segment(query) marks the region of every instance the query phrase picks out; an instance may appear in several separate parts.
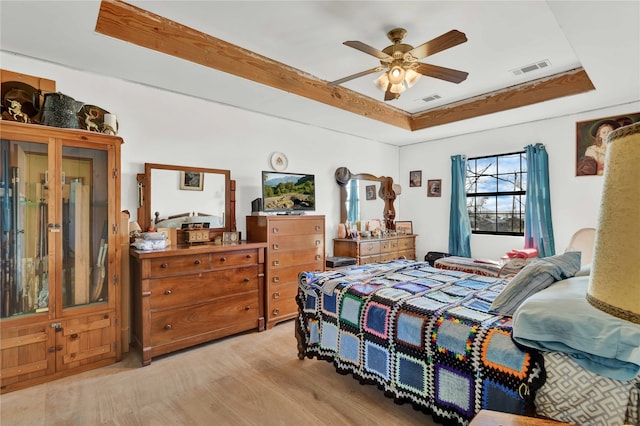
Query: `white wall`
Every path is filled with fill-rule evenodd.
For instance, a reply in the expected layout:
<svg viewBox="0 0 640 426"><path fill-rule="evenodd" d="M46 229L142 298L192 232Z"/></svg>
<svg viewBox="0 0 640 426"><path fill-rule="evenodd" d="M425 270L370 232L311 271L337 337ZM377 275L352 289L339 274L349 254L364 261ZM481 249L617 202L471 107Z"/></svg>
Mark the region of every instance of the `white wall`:
<svg viewBox="0 0 640 426"><path fill-rule="evenodd" d="M122 148L122 210L129 210L135 219L137 209L136 174L144 172L144 162L226 169L231 170L231 178L237 180L237 228L245 234L245 216L251 214L251 200L261 196L261 170L270 170L269 158L272 152L279 151L288 157L288 172L310 173L316 175L316 214L326 215L327 254L333 253L332 239L336 236L339 219L339 188L334 179L335 168L346 166L354 173L368 173L398 178L399 147L374 142L339 133L279 119L144 86L80 71L0 51L0 60L3 69L55 80L57 90L83 102L99 106L117 115L119 123L119 135L126 141Z"/></svg>
<svg viewBox="0 0 640 426"><path fill-rule="evenodd" d="M448 252L448 239L451 184L451 156L459 154L474 157L520 151L529 144L543 143L546 147L549 157L552 214L556 253L563 252L569 242L571 236L579 227L596 227L603 180L603 176L575 176L576 150L576 122L610 116L640 112L640 102L632 103L558 118L502 128L431 142L402 147L400 151L400 182L403 186L403 192L399 199L402 214L397 216L396 220L412 220L417 238L417 256L422 259L428 251ZM471 235L471 251L473 257L498 258L511 249L523 247L524 237ZM442 198L426 197L426 183L428 179L442 179ZM423 186L409 188L409 172L413 170L422 170Z"/></svg>
<svg viewBox="0 0 640 426"><path fill-rule="evenodd" d="M596 226L603 177L575 177L575 123L579 121L640 111L640 102L574 115L471 134L399 148L271 117L115 79L76 70L0 51L0 62L4 69L55 80L57 90L86 103L97 105L117 115L120 126L119 134L125 141L122 150L122 209L136 215L136 174L143 172L145 162L228 169L237 183L237 219L239 231L245 232L245 216L250 214L250 201L260 196L260 170L270 170L269 157L274 150L285 153L290 161L287 171L316 174L317 214L326 215L327 255L333 252L331 241L336 235L339 218L339 191L333 174L337 167L346 166L354 173L368 173L379 176L390 176L403 187L396 203L396 220L411 220L417 235L417 254L420 259L429 251L447 251L450 189L450 155L465 154L470 157L517 151L529 144L543 142L549 151L554 233L557 251L563 251L575 229ZM472 256L497 258L509 250L523 246L523 238L474 235L472 239ZM426 197L426 184L428 179L442 179L442 198ZM408 183L410 170L422 170L422 186L411 188Z"/></svg>

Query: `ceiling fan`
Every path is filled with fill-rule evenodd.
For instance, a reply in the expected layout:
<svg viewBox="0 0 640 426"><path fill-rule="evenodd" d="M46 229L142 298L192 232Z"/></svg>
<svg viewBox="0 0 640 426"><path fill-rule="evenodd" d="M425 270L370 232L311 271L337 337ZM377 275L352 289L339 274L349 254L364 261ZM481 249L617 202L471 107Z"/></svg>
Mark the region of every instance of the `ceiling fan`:
<svg viewBox="0 0 640 426"><path fill-rule="evenodd" d="M384 101L388 101L399 98L400 94L417 82L421 75L427 76L459 84L467 78L469 73L453 69L418 62L418 60L463 43L467 41L466 35L458 30L452 30L416 47L401 42L408 31L402 28L395 28L387 33L387 37L394 43L381 51L360 41L345 41L343 44L374 56L380 60L381 65L328 83L329 87L339 85L347 81L380 71L386 71L374 81L377 87L385 91Z"/></svg>

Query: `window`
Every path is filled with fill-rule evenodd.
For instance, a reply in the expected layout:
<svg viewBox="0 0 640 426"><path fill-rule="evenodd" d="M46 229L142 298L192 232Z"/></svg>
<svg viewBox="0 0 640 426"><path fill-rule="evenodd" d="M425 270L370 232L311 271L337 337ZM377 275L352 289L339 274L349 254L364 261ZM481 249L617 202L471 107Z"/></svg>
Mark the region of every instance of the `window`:
<svg viewBox="0 0 640 426"><path fill-rule="evenodd" d="M506 235L513 235L520 236L524 235L524 225L527 179L527 171L526 152L518 152L484 157L470 158L467 162L466 183L467 207L470 219L472 233L481 234Z"/></svg>

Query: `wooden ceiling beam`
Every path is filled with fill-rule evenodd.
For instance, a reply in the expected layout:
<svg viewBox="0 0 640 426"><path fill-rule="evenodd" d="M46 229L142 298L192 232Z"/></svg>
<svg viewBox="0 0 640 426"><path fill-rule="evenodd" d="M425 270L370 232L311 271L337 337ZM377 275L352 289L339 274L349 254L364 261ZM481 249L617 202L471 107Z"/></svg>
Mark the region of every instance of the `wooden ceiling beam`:
<svg viewBox="0 0 640 426"><path fill-rule="evenodd" d="M583 68L573 70L510 87L505 89L478 96L430 110L417 113L412 116L412 131L450 123L483 115L504 111L537 103L594 90L594 86Z"/></svg>
<svg viewBox="0 0 640 426"><path fill-rule="evenodd" d="M119 0L102 0L95 29L99 33L146 48L237 76L407 130L414 131L563 97L596 89L582 68L497 91L433 109L413 114L340 86L330 87L327 82L302 71L134 6Z"/></svg>
<svg viewBox="0 0 640 426"><path fill-rule="evenodd" d="M338 108L405 129L411 130L411 116L406 112L343 87L329 87L326 81L314 77L304 72L183 25L118 0L102 0L95 29L99 33L146 48L244 78Z"/></svg>

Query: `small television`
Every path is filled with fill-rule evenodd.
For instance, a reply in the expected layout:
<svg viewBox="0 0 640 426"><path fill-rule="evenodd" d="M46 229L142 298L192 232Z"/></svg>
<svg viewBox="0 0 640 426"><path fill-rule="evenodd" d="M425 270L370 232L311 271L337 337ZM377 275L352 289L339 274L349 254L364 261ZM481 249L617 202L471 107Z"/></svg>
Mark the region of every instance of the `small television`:
<svg viewBox="0 0 640 426"><path fill-rule="evenodd" d="M315 211L315 179L314 175L293 173L262 171L262 191L263 211L284 214L291 214L302 213L306 211Z"/></svg>

